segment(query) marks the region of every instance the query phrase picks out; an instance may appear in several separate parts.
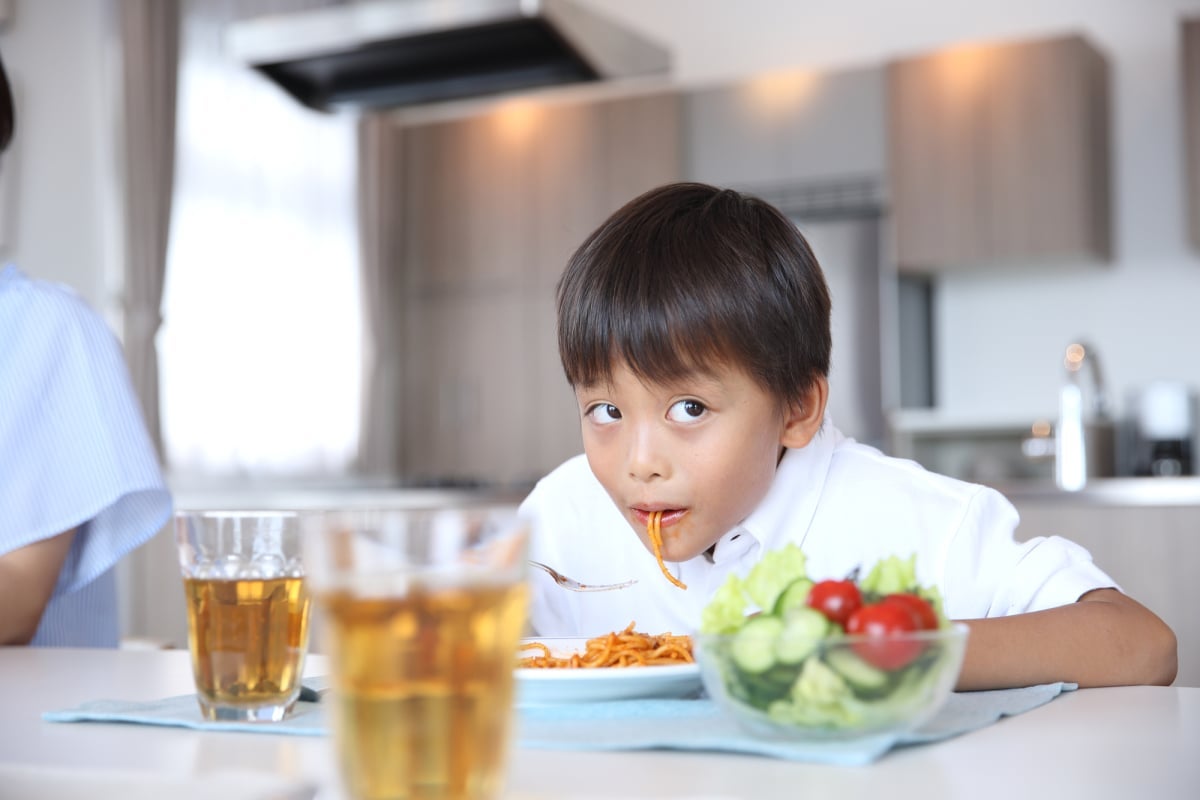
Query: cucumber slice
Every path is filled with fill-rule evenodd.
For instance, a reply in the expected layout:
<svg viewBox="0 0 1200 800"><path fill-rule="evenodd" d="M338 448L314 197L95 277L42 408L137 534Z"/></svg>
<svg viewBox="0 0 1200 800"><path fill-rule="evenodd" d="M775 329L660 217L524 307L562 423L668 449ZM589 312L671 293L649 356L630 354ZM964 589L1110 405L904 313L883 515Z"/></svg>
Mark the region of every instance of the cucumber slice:
<svg viewBox="0 0 1200 800"><path fill-rule="evenodd" d="M797 678L799 671L799 665L777 663L757 678L757 683L774 691L775 696L785 695Z"/></svg>
<svg viewBox="0 0 1200 800"><path fill-rule="evenodd" d="M788 609L806 607L808 595L814 584L807 578L797 578L784 589L776 600L772 613L782 616Z"/></svg>
<svg viewBox="0 0 1200 800"><path fill-rule="evenodd" d="M758 674L769 669L776 662L775 651L776 641L784 627L784 621L777 617L768 615L759 615L748 619L740 630L735 634L730 646L731 657L736 666L745 673Z"/></svg>
<svg viewBox="0 0 1200 800"><path fill-rule="evenodd" d="M820 643L829 633L830 624L827 618L818 610L803 605L789 609L784 616L784 623L775 645L775 652L778 660L784 664L795 665L807 658L815 651Z"/></svg>
<svg viewBox="0 0 1200 800"><path fill-rule="evenodd" d="M831 668L841 675L857 694L870 696L879 694L887 690L890 684L890 673L869 664L847 649L832 649L825 654L824 659Z"/></svg>

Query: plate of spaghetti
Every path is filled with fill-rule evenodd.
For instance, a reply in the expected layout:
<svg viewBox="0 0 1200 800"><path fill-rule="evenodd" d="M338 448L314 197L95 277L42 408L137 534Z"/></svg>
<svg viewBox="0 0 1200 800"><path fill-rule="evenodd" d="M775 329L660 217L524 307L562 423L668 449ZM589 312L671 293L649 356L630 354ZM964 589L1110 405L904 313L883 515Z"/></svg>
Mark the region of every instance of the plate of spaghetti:
<svg viewBox="0 0 1200 800"><path fill-rule="evenodd" d="M652 635L636 631L631 623L624 630L590 638L533 638L523 640L516 674L518 703L527 705L653 698L678 698L698 694L702 686L698 667L694 660L690 636L667 633Z"/></svg>

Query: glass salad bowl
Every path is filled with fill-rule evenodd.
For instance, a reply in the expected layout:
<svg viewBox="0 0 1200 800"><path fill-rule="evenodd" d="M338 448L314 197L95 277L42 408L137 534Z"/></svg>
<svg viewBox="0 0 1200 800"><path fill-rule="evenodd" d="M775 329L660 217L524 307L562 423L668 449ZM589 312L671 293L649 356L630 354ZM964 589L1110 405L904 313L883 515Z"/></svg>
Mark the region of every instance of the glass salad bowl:
<svg viewBox="0 0 1200 800"><path fill-rule="evenodd" d="M899 734L916 728L934 716L951 694L962 666L968 632L966 624L947 622L935 629L888 633L884 635L847 634L837 630L831 634L823 625L813 629L806 609L798 614L752 618L735 633L698 633L693 641L706 692L727 713L731 714L753 735L780 740L848 740L872 735Z"/></svg>

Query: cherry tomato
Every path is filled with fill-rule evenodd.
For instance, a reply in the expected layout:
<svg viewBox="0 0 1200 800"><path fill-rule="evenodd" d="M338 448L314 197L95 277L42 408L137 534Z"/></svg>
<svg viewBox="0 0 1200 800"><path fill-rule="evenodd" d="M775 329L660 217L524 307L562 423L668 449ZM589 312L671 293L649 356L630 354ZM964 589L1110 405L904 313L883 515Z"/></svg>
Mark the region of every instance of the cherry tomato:
<svg viewBox="0 0 1200 800"><path fill-rule="evenodd" d="M896 638L897 634L911 633L917 629L917 625L909 611L898 604L882 602L861 607L849 619L845 628L848 634L864 636L866 640L853 643L854 650L863 660L883 670L891 671L903 668L916 659L922 650L923 642Z"/></svg>
<svg viewBox="0 0 1200 800"><path fill-rule="evenodd" d="M861 593L853 580L822 580L811 587L807 600L807 605L821 612L831 621L836 623L844 629L848 620L862 605Z"/></svg>
<svg viewBox="0 0 1200 800"><path fill-rule="evenodd" d="M925 599L914 593L897 593L883 597L882 603L897 605L907 610L912 615L918 630L936 630L939 626L938 617L932 605Z"/></svg>

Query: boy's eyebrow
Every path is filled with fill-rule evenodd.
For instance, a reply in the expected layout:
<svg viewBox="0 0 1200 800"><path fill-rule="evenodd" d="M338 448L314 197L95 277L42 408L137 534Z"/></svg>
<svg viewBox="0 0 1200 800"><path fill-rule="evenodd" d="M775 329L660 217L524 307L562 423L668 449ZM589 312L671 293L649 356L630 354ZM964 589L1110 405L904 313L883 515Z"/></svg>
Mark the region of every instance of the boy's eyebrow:
<svg viewBox="0 0 1200 800"><path fill-rule="evenodd" d="M593 382L589 383L576 383L572 388L578 394L608 393L612 391L612 384L607 382Z"/></svg>

